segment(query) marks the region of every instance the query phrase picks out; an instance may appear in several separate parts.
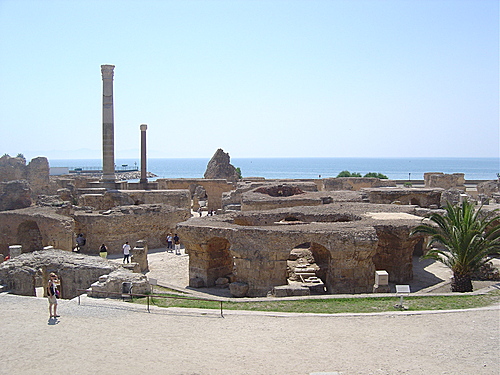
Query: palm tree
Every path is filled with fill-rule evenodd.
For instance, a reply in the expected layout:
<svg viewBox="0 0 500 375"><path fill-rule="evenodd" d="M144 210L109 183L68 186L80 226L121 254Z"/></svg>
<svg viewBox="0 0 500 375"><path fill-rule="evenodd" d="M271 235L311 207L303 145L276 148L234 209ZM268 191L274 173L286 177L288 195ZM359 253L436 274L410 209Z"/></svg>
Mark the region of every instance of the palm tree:
<svg viewBox="0 0 500 375"><path fill-rule="evenodd" d="M412 235L419 233L432 236L429 246L435 243L441 244L445 249L431 248L423 258L430 258L441 262L450 268L453 273L453 278L451 288L453 292L469 292L473 290L471 279L473 273L488 261L487 255L500 253L500 216L495 209L487 213L482 213L482 206L476 211L473 203L465 200L461 206L448 203L445 208L446 214L433 213L430 217L430 222L423 223L412 230Z"/></svg>

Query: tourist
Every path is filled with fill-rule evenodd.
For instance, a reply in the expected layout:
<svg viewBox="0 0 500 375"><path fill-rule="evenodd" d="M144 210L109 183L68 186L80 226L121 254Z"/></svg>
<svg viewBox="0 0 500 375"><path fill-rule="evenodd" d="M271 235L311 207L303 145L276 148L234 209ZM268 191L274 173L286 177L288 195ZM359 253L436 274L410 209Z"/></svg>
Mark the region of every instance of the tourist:
<svg viewBox="0 0 500 375"><path fill-rule="evenodd" d="M169 252L173 252L173 244L172 240L173 241L172 235L170 232L167 236L167 251Z"/></svg>
<svg viewBox="0 0 500 375"><path fill-rule="evenodd" d="M123 246L123 252L124 258L123 257L123 262L124 264L126 259L127 263L130 263L129 259L130 253L131 248L127 241Z"/></svg>
<svg viewBox="0 0 500 375"><path fill-rule="evenodd" d="M76 252L80 252L83 246L85 246L86 242L86 240L84 236L81 233L77 236L76 241L77 245L76 248Z"/></svg>
<svg viewBox="0 0 500 375"><path fill-rule="evenodd" d="M173 238L174 242L175 250L176 255L180 255L180 240L177 234L178 233L176 233Z"/></svg>
<svg viewBox="0 0 500 375"><path fill-rule="evenodd" d="M106 246L104 245L106 244L102 244L99 250L100 256L104 258L107 258L108 251Z"/></svg>
<svg viewBox="0 0 500 375"><path fill-rule="evenodd" d="M49 303L49 310L50 318L56 318L60 316L57 313L57 299L59 295L59 292L57 288L60 282L56 274L53 272L49 274L49 279L47 285L47 295Z"/></svg>

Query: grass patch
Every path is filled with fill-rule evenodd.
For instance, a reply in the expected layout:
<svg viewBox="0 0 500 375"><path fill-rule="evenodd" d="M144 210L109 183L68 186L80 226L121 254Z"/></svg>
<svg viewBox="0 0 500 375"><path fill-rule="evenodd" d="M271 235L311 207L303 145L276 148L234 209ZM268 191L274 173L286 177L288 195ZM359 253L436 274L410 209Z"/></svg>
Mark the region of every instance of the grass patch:
<svg viewBox="0 0 500 375"><path fill-rule="evenodd" d="M223 302L223 310L265 311L307 313L326 313L330 314L341 313L362 313L396 311L395 305L399 303L399 297L381 297L377 298L360 298L318 299L291 300L243 302ZM404 298L404 305L408 307L408 311L435 310L462 309L484 307L500 302L500 290L496 290L484 295L428 296L412 296ZM162 307L177 307L211 309L220 309L220 302L173 298L159 298L151 297L150 303ZM146 298L134 299L136 303L147 303ZM170 297L179 297L179 295L164 293L163 296Z"/></svg>

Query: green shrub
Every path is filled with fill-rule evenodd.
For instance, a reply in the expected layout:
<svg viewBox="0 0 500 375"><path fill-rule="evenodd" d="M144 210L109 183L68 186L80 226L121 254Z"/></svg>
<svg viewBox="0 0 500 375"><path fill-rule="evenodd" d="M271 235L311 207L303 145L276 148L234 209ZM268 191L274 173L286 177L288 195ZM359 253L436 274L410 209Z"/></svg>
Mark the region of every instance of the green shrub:
<svg viewBox="0 0 500 375"><path fill-rule="evenodd" d="M360 173L354 172L352 173L346 170L345 170L341 172L337 175L337 178L342 177L362 177Z"/></svg>
<svg viewBox="0 0 500 375"><path fill-rule="evenodd" d="M372 177L382 179L387 179L389 178L385 175L381 173L371 172L368 173L364 175L366 176L363 177Z"/></svg>

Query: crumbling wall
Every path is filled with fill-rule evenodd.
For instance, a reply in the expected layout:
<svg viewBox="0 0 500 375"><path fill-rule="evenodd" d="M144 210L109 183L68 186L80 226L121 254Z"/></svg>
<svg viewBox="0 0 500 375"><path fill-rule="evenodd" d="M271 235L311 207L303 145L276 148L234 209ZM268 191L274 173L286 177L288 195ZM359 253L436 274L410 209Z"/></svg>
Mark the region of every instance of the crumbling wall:
<svg viewBox="0 0 500 375"><path fill-rule="evenodd" d="M150 248L158 248L166 245L165 239L168 233L174 231L177 223L187 220L191 215L190 210L183 208L177 208L161 204L146 204L137 206L126 206L116 207L104 213L79 211L74 213L75 225L75 233L83 233L87 240L83 252L91 254L97 254L102 243L108 247L108 254L120 254L122 250L122 245L127 241L132 244L139 240L146 240Z"/></svg>
<svg viewBox="0 0 500 375"><path fill-rule="evenodd" d="M74 222L72 218L55 213L53 209L42 207L33 207L15 210L0 212L0 253L8 254L8 245L23 245L23 252L28 252L41 249L46 246L52 246L55 248L71 251L74 241Z"/></svg>
<svg viewBox="0 0 500 375"><path fill-rule="evenodd" d="M443 189L437 188L432 189L404 188L396 188L390 189L379 188L375 189L363 189L362 192L370 203L381 204L390 204L415 205L428 208L432 206L440 207L441 196L443 192Z"/></svg>
<svg viewBox="0 0 500 375"><path fill-rule="evenodd" d="M426 188L434 188L453 189L451 188L459 189L465 191L465 177L464 173L459 173L447 174L440 172L428 172L424 174L424 180Z"/></svg>
<svg viewBox="0 0 500 375"><path fill-rule="evenodd" d="M35 278L37 274L42 276L42 285L47 285L48 276L51 272L55 272L59 277L61 284L58 288L61 293L61 298L70 299L82 293L79 289L86 289L93 283L98 280L101 275L106 275L119 268L120 266L108 260L98 257L82 255L60 250L44 250L23 254L0 264L0 283L7 286L7 288L11 293L29 296L35 296Z"/></svg>
<svg viewBox="0 0 500 375"><path fill-rule="evenodd" d="M395 187L396 183L392 180L375 178L363 177L340 177L336 178L327 178L323 179L323 189L321 190L330 191L346 190L351 191L358 191L364 188L391 187Z"/></svg>
<svg viewBox="0 0 500 375"><path fill-rule="evenodd" d="M207 208L210 210L222 209L222 196L224 192L228 192L234 189L234 184L224 179L158 179L158 189L188 189L193 197L198 186L202 186L205 190L208 198L208 204Z"/></svg>

